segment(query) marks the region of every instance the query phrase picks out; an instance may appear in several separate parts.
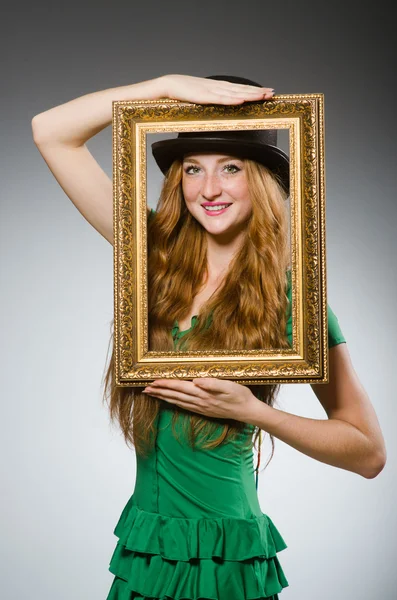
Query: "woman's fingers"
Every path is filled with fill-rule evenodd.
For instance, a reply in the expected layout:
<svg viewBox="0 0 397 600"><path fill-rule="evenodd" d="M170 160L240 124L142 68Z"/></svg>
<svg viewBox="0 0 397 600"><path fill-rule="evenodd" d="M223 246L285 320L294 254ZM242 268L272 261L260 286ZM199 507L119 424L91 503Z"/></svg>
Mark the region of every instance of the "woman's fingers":
<svg viewBox="0 0 397 600"><path fill-rule="evenodd" d="M255 94L260 92L262 93L269 92L273 92L274 90L273 88L261 87L248 85L230 84L230 86L224 86L219 89L224 89L236 93L243 93L241 94L250 93ZM221 82L217 81L218 85ZM224 82L227 83L229 82Z"/></svg>
<svg viewBox="0 0 397 600"><path fill-rule="evenodd" d="M273 95L275 89L266 87L261 87L243 84L237 84L225 81L208 79L210 90L221 95L238 96L246 99L261 98L265 95Z"/></svg>
<svg viewBox="0 0 397 600"><path fill-rule="evenodd" d="M210 91L218 96L233 99L239 99L250 100L261 99L267 95L273 95L274 92L272 90L263 88L255 87L251 86L248 90L246 85L243 89L237 89L221 87L215 88Z"/></svg>
<svg viewBox="0 0 397 600"><path fill-rule="evenodd" d="M158 390L162 390L164 389L175 393L178 392L190 396L191 400L194 397L202 396L203 394L202 390L196 386L190 381L174 379L161 379L153 381L153 383L146 387L144 391L148 391L149 394L151 390L155 391Z"/></svg>
<svg viewBox="0 0 397 600"><path fill-rule="evenodd" d="M203 392L191 383L192 382L173 380L170 383L166 380L157 380L155 385L151 384L144 389L143 392L160 399L180 406L188 410L204 414L200 406L200 402ZM189 391L195 392L192 395ZM160 384L161 381L165 384Z"/></svg>
<svg viewBox="0 0 397 600"><path fill-rule="evenodd" d="M149 387L143 392L148 394L162 399L181 402L190 404L194 403L194 398L198 399L198 396L194 397L191 395L171 389L163 388L151 388Z"/></svg>
<svg viewBox="0 0 397 600"><path fill-rule="evenodd" d="M152 388L153 390L162 388L183 393L192 396L203 396L204 393L208 391L215 392L227 392L235 385L233 381L212 377L204 377L200 378L196 378L192 381L177 379L157 379L146 387L145 391Z"/></svg>
<svg viewBox="0 0 397 600"><path fill-rule="evenodd" d="M211 378L197 378L193 379L193 384L198 387L206 391L211 392L219 393L223 392L223 393L227 392L231 382L227 380L225 380L209 377Z"/></svg>
<svg viewBox="0 0 397 600"><path fill-rule="evenodd" d="M227 104L234 103L239 103L249 101L258 101L271 98L273 96L273 92L263 92L261 91L258 93L251 94L247 93L219 93L213 97L213 103L223 103Z"/></svg>
<svg viewBox="0 0 397 600"><path fill-rule="evenodd" d="M237 104L249 100L258 100L271 97L273 94L272 88L254 86L243 84L237 84L221 80L216 80L198 77L181 75L171 75L166 77L167 85L167 93L168 97L190 102L203 103Z"/></svg>

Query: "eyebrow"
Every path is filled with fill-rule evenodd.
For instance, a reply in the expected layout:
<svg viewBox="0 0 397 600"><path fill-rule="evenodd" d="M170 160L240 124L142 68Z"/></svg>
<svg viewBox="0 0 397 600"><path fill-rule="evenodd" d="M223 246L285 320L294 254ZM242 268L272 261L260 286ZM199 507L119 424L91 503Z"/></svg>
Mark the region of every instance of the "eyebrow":
<svg viewBox="0 0 397 600"><path fill-rule="evenodd" d="M242 160L238 158L232 156L228 156L224 158L217 159L216 163L220 163L232 160ZM198 164L201 162L197 160L192 158L186 158L182 160L184 161L182 162L190 162Z"/></svg>

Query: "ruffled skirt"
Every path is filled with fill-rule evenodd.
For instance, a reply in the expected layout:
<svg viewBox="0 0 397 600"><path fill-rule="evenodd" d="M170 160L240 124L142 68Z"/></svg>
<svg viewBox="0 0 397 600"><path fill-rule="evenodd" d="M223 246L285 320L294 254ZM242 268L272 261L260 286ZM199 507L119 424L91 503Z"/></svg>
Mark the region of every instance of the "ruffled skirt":
<svg viewBox="0 0 397 600"><path fill-rule="evenodd" d="M288 583L276 554L287 547L282 537L269 517L265 514L251 519L227 518L188 518L170 517L140 509L135 503L133 495L125 507L113 533L119 538L109 565L109 570L115 576L106 600L277 600L277 595Z"/></svg>

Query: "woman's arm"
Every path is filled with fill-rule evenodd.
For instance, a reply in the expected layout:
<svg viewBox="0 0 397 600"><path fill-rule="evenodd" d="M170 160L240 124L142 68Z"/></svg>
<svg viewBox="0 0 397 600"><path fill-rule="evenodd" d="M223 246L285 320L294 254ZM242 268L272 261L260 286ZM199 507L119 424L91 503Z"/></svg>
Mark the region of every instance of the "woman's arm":
<svg viewBox="0 0 397 600"><path fill-rule="evenodd" d="M303 453L317 460L361 475L366 478L372 478L380 473L386 463L386 451L384 441L375 412L366 393L353 368L346 343L340 343L329 349L329 383L311 385L314 391L326 411L328 418L323 420L301 417L267 405L254 396L247 387L232 381L210 378L196 378L193 382L170 379L158 379L145 388L146 393L194 412L212 417L233 419L252 424L268 432Z"/></svg>
<svg viewBox="0 0 397 600"><path fill-rule="evenodd" d="M112 123L112 100L130 100L170 98L196 103L235 104L272 97L273 93L270 88L264 88L184 75L165 75L157 78L130 85L107 89L85 95L36 115L32 120L32 127L34 142L57 181L79 211L94 228L113 245L113 197L112 182L96 161L85 145L88 140Z"/></svg>
<svg viewBox="0 0 397 600"><path fill-rule="evenodd" d="M94 228L113 245L113 198L112 181L95 160L85 144L89 139L112 123L112 100L158 99L166 95L165 77L158 78L131 85L108 89L85 95L36 115L32 121L32 128L34 141L42 156L59 184L79 211Z"/></svg>
<svg viewBox="0 0 397 600"><path fill-rule="evenodd" d="M312 384L312 388L327 413L328 419L322 420L297 416L261 403L255 403L253 412L249 422L270 433L301 452L324 463L357 473L366 478L373 478L381 472L386 462L386 450L384 440L375 411L353 367L346 343L342 343L329 348L329 384Z"/></svg>

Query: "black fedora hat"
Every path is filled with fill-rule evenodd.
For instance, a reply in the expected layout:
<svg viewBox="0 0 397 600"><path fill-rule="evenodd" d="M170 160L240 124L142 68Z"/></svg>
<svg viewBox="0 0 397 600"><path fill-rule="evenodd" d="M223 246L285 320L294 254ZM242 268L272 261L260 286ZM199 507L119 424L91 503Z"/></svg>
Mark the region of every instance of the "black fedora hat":
<svg viewBox="0 0 397 600"><path fill-rule="evenodd" d="M241 158L247 158L261 163L278 176L286 192L289 193L289 158L277 145L277 130L266 129L261 130L217 131L191 132L180 132L176 138L156 142L151 145L152 153L161 171L165 174L175 159L182 159L185 154L204 152L222 152L231 154ZM241 77L225 75L214 75L205 78L263 87L254 81Z"/></svg>

